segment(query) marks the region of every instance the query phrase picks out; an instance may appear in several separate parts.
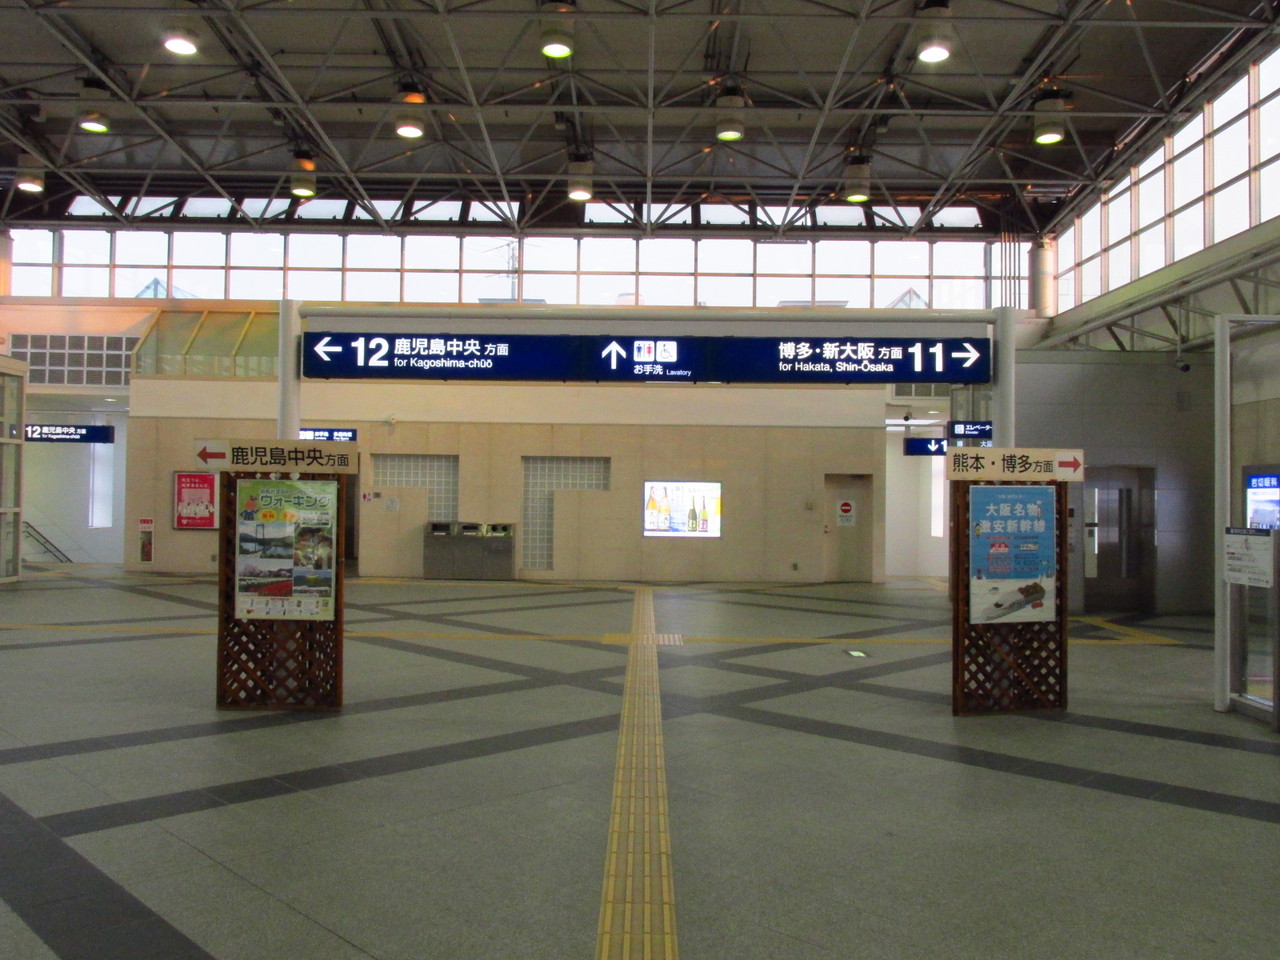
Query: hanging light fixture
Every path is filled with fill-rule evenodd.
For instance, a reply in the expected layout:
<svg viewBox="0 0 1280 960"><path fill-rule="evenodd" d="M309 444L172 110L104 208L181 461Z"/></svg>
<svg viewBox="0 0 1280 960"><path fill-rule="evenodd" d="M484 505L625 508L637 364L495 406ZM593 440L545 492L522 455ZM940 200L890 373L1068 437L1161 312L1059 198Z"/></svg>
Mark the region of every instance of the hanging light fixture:
<svg viewBox="0 0 1280 960"><path fill-rule="evenodd" d="M541 52L546 56L553 59L565 59L573 54L574 28L572 15L575 11L575 4L570 0L546 0L540 4L539 13L541 20Z"/></svg>
<svg viewBox="0 0 1280 960"><path fill-rule="evenodd" d="M402 115L396 118L395 125L396 133L400 136L407 139L414 139L421 138L425 131L425 124L421 118L413 115Z"/></svg>
<svg viewBox="0 0 1280 960"><path fill-rule="evenodd" d="M1052 145L1063 141L1066 133L1064 119L1066 104L1061 96L1054 95L1036 101L1033 105L1033 111L1035 118L1033 138L1036 143L1042 145Z"/></svg>
<svg viewBox="0 0 1280 960"><path fill-rule="evenodd" d="M851 203L866 203L871 197L871 163L865 156L853 156L845 165L841 185L841 193L845 200Z"/></svg>
<svg viewBox="0 0 1280 960"><path fill-rule="evenodd" d="M293 169L290 179L290 192L296 197L307 199L315 196L317 192L317 178L315 173L316 165L314 160L307 154L302 151L294 155Z"/></svg>
<svg viewBox="0 0 1280 960"><path fill-rule="evenodd" d="M735 93L726 93L718 97L715 102L716 120L716 139L726 142L740 141L745 135L745 98Z"/></svg>
<svg viewBox="0 0 1280 960"><path fill-rule="evenodd" d="M24 153L19 156L13 185L19 190L28 193L42 193L45 188L45 177L43 168L34 156Z"/></svg>
<svg viewBox="0 0 1280 960"><path fill-rule="evenodd" d="M175 25L166 30L162 38L164 48L173 54L186 57L194 55L199 51L195 34L184 26Z"/></svg>
<svg viewBox="0 0 1280 960"><path fill-rule="evenodd" d="M105 113L95 110L85 110L80 113L77 119L77 125L83 131L96 134L104 134L110 132L110 119Z"/></svg>
<svg viewBox="0 0 1280 960"><path fill-rule="evenodd" d="M592 160L588 157L570 160L568 168L567 195L569 199L580 202L589 201L593 196L593 183L594 165Z"/></svg>
<svg viewBox="0 0 1280 960"><path fill-rule="evenodd" d="M920 37L916 50L916 59L929 64L943 62L951 56L952 38L948 0L927 0L917 11L916 19L922 25Z"/></svg>

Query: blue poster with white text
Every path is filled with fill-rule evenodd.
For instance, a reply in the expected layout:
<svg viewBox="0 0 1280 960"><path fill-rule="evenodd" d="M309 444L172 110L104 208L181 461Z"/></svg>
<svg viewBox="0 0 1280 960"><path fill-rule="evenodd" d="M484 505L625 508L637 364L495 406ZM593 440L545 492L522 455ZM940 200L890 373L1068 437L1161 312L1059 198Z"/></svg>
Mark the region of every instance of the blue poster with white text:
<svg viewBox="0 0 1280 960"><path fill-rule="evenodd" d="M1055 489L1049 485L1027 486L975 485L970 488L970 623L1014 622L1048 622L1055 620L1056 544L1055 515Z"/></svg>

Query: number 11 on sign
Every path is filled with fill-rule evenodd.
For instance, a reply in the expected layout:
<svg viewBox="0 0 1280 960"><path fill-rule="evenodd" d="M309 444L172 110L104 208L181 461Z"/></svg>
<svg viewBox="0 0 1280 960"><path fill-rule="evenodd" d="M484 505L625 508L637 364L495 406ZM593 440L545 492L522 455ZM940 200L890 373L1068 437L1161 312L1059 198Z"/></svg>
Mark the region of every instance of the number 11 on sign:
<svg viewBox="0 0 1280 960"><path fill-rule="evenodd" d="M924 357L925 349L921 343L917 342L908 348L907 352L913 357L913 370L917 372L924 371ZM942 343L936 343L926 351L934 356L934 372L941 372L944 367L944 349Z"/></svg>

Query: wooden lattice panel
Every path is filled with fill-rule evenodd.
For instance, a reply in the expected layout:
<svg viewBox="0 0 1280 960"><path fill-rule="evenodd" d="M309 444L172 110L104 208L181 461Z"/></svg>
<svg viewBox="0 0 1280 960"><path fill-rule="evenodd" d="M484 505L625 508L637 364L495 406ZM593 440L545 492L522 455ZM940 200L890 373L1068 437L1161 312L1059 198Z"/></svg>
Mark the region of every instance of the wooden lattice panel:
<svg viewBox="0 0 1280 960"><path fill-rule="evenodd" d="M952 581L956 593L953 604L953 714L962 715L1067 708L1067 608L1066 495L1065 484L1055 484L1056 540L1055 611L1053 620L1047 622L970 624L969 537L969 482L957 481L952 484Z"/></svg>
<svg viewBox="0 0 1280 960"><path fill-rule="evenodd" d="M216 702L219 707L311 709L337 709L342 706L343 622L343 578L341 574L346 477L308 475L305 479L338 480L339 498L335 536L335 617L333 621L235 618L236 539L239 527L235 499L235 480L266 478L266 474L224 473L220 483L219 623Z"/></svg>

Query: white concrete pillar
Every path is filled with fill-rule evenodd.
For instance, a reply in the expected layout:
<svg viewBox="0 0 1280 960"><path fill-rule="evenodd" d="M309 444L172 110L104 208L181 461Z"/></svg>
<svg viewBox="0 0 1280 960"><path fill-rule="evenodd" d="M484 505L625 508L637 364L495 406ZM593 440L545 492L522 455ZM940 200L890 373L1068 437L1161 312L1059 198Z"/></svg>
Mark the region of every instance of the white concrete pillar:
<svg viewBox="0 0 1280 960"><path fill-rule="evenodd" d="M301 332L301 320L297 300L282 299L280 303L278 341L278 403L277 440L297 440L300 424L300 359L298 354Z"/></svg>
<svg viewBox="0 0 1280 960"><path fill-rule="evenodd" d="M1028 267L1029 285L1028 305L1034 317L1049 317L1057 314L1057 286L1056 279L1057 257L1056 244L1054 240L1045 238L1034 241L1030 246Z"/></svg>

